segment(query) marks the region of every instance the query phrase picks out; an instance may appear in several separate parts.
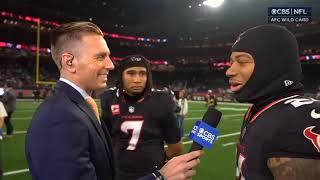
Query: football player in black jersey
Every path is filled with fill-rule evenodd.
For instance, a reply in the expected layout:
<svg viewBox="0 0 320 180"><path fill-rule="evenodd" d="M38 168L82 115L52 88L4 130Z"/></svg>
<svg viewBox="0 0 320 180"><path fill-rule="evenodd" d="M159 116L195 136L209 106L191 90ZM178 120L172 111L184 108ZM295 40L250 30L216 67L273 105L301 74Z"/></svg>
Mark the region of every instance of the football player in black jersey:
<svg viewBox="0 0 320 180"><path fill-rule="evenodd" d="M231 61L231 65L225 74L230 78L229 82L236 99L240 102L247 102L253 104L246 113L241 130L240 138L237 147L237 179L242 180L316 180L320 179L320 101L308 98L302 95L303 86L300 82L302 78L302 71L299 59L299 51L296 39L292 33L282 26L274 25L262 25L250 29L241 34L232 47Z"/></svg>
<svg viewBox="0 0 320 180"><path fill-rule="evenodd" d="M152 90L152 80L150 64L146 58L140 55L135 55L124 58L118 65L119 77L116 88L112 88L106 91L101 97L102 118L109 128L114 144L114 149L117 169L116 176L116 180L133 180L137 178L161 168L164 164L166 160L170 159L182 153L183 147L179 130L174 113L174 103L171 97L170 93L162 91ZM164 147L164 142L169 146L165 151Z"/></svg>

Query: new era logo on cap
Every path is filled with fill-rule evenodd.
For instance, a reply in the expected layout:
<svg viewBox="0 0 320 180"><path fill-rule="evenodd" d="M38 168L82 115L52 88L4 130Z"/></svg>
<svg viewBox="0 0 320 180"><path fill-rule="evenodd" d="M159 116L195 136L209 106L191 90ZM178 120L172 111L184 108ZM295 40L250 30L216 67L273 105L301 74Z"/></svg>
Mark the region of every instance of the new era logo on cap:
<svg viewBox="0 0 320 180"><path fill-rule="evenodd" d="M286 87L292 85L294 82L290 80L284 80L284 83Z"/></svg>
<svg viewBox="0 0 320 180"><path fill-rule="evenodd" d="M134 56L129 59L132 61L141 61L143 59L140 57L136 57Z"/></svg>

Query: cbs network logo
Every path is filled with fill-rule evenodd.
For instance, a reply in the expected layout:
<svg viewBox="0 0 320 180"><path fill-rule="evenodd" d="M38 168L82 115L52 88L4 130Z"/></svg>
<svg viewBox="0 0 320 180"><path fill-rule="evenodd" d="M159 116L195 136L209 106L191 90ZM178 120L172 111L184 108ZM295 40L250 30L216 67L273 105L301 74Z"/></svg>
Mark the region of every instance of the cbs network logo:
<svg viewBox="0 0 320 180"><path fill-rule="evenodd" d="M271 23L309 23L311 22L312 12L312 7L269 7L268 10L268 22Z"/></svg>

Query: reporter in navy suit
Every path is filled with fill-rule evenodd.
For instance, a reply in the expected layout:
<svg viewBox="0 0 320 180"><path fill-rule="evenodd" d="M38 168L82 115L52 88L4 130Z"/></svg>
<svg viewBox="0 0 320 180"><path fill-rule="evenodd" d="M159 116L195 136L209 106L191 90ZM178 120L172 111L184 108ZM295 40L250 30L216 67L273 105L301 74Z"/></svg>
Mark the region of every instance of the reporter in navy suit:
<svg viewBox="0 0 320 180"><path fill-rule="evenodd" d="M33 180L113 180L115 174L113 156L111 142L108 132L104 124L100 119L97 106L90 95L95 91L102 90L106 88L107 77L110 70L115 68L109 57L110 51L105 40L104 40L102 31L94 24L90 22L73 22L62 25L51 32L51 49L52 57L60 72L60 78L56 85L55 93L41 104L35 113L29 126L26 138L26 155L31 175ZM160 170L139 179L142 180L152 180L164 177L168 179L179 180L189 179L196 174L194 169L199 163L198 157L203 153L200 151L196 151L175 158L171 160Z"/></svg>
<svg viewBox="0 0 320 180"><path fill-rule="evenodd" d="M60 78L56 85L55 94L42 103L35 113L31 121L26 138L26 155L30 170L31 175L34 180L100 180L113 179L114 175L113 156L108 133L105 128L100 122L94 111L86 101L94 90L102 89L106 87L107 73L115 67L109 57L110 52L102 33L100 29L94 24L85 22L76 22L64 25L52 31L51 36L51 49L53 59L60 71Z"/></svg>

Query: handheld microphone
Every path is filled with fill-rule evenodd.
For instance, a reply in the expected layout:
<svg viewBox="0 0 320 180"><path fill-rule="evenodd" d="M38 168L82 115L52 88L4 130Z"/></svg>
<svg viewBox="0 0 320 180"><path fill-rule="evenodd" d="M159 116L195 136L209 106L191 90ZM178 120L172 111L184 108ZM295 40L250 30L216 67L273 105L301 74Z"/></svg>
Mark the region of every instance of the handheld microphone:
<svg viewBox="0 0 320 180"><path fill-rule="evenodd" d="M193 142L189 152L199 150L201 150L203 147L210 148L212 147L213 143L217 138L218 134L218 131L219 130L215 129L220 121L222 114L222 113L211 106L210 105L208 109L206 112L203 117L203 121L197 121L193 129L190 133L189 138L193 140Z"/></svg>

